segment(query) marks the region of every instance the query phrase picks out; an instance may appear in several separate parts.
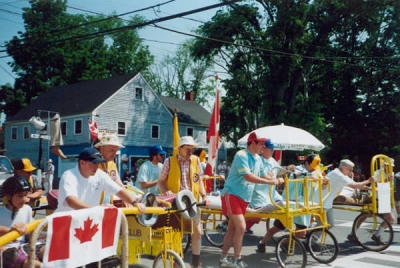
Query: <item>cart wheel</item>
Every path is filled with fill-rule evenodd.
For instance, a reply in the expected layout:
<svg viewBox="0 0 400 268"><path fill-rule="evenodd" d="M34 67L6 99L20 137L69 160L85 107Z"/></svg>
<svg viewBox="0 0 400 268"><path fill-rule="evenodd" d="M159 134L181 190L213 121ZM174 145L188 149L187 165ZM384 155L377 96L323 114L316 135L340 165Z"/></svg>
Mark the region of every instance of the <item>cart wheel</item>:
<svg viewBox="0 0 400 268"><path fill-rule="evenodd" d="M155 259L153 264L153 268L184 268L186 267L181 257L175 252L171 250L166 250L166 251L159 254Z"/></svg>
<svg viewBox="0 0 400 268"><path fill-rule="evenodd" d="M279 238L288 233L287 232L286 230L281 230L283 231L280 231L273 235L271 238L275 243L279 240ZM268 233L268 230L272 228L274 226L273 224L275 219L271 218L268 218L266 221L266 229Z"/></svg>
<svg viewBox="0 0 400 268"><path fill-rule="evenodd" d="M289 267L294 268L298 267L302 268L306 267L307 259L306 250L304 246L300 241L300 240L292 235L292 240L290 241L290 235L284 235L277 242L275 254L279 264L282 267ZM289 242L291 242L289 247L288 249Z"/></svg>
<svg viewBox="0 0 400 268"><path fill-rule="evenodd" d="M312 231L309 235L307 242L307 246L309 250L311 256L317 261L321 263L327 264L333 262L337 257L339 252L339 248L338 243L334 235L328 230L324 228L325 229L316 229Z"/></svg>
<svg viewBox="0 0 400 268"><path fill-rule="evenodd" d="M222 247L225 234L227 230L227 225L224 225L222 221L218 220L217 222L214 222L213 215L211 214L204 214L202 215L203 225L203 230L204 236L206 239L212 246L217 247Z"/></svg>
<svg viewBox="0 0 400 268"><path fill-rule="evenodd" d="M362 214L358 215L354 221L352 229L353 233L356 237L358 244L366 250L379 252L384 250L388 248L392 242L394 235L392 226L382 215L378 214L360 213ZM383 222L387 227L387 228L380 237L381 238L381 242L373 240L372 237L374 233L379 227Z"/></svg>
<svg viewBox="0 0 400 268"><path fill-rule="evenodd" d="M182 239L182 251L184 255L188 250L191 244L191 234L184 233Z"/></svg>

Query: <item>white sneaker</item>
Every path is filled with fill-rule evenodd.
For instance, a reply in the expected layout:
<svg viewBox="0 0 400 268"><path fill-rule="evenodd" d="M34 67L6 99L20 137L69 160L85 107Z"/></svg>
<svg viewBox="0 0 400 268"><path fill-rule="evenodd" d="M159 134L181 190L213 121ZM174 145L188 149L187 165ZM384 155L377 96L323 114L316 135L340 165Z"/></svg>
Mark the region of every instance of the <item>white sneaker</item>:
<svg viewBox="0 0 400 268"><path fill-rule="evenodd" d="M225 257L224 258L219 260L219 267L236 267L235 264L235 263L230 262L228 257L227 256Z"/></svg>
<svg viewBox="0 0 400 268"><path fill-rule="evenodd" d="M248 265L241 259L240 259L236 261L235 266L237 268L241 268L248 267Z"/></svg>

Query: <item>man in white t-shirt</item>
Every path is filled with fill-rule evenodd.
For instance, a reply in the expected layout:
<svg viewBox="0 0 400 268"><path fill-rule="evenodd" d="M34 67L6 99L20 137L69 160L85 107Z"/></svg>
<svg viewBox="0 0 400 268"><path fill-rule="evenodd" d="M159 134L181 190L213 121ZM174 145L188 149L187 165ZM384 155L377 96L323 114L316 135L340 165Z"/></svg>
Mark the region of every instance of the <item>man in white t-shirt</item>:
<svg viewBox="0 0 400 268"><path fill-rule="evenodd" d="M92 207L99 205L102 191L104 191L110 195L116 195L126 203L131 204L139 209L141 213L145 213L145 207L142 203L138 203L130 193L124 188L112 181L106 173L98 168L99 163L107 162L95 148L86 148L79 154L78 161L78 165L74 168L65 171L61 178L58 197L58 206L55 212L68 211Z"/></svg>
<svg viewBox="0 0 400 268"><path fill-rule="evenodd" d="M348 176L353 173L354 163L348 159L344 159L340 161L339 167L330 172L326 175L326 179L328 179L330 183L330 191L328 197L328 187L325 188L322 195L326 197L323 202L323 207L326 212L327 220L330 225L330 228L335 226L334 225L333 202L334 198L341 192L343 187L346 186L353 188L353 189L370 190L370 188L366 185L375 182L376 179L374 177L370 177L369 179L362 182L355 182Z"/></svg>

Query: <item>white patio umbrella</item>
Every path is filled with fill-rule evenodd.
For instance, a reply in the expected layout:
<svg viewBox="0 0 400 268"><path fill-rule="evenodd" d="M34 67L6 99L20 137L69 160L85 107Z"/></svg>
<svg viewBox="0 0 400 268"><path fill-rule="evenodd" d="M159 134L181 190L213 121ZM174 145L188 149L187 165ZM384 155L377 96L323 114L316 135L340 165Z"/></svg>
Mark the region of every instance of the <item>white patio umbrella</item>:
<svg viewBox="0 0 400 268"><path fill-rule="evenodd" d="M297 151L308 150L318 151L322 150L325 146L314 136L308 132L302 129L289 126L284 126L286 125L282 124L278 125L263 127L255 130L258 136L267 138L271 139L272 143L276 145L278 150L293 150ZM247 134L238 141L238 147L247 147L247 139L249 134Z"/></svg>

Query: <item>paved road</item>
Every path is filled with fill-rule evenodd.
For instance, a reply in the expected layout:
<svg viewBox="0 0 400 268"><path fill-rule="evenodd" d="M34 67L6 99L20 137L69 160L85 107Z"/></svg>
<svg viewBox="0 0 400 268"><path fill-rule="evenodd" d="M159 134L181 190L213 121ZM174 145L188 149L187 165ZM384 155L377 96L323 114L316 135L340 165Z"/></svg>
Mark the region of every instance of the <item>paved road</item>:
<svg viewBox="0 0 400 268"><path fill-rule="evenodd" d="M347 267L356 268L388 268L400 267L400 225L395 224L393 227L394 231L394 241L392 245L384 251L379 253L366 251L356 244L347 241L346 236L350 231L353 221L358 214L351 212L340 210L335 210L336 221L336 225L332 230L339 243L339 256L335 261L328 265L318 263L308 255L307 262L307 267L316 267L343 268ZM245 235L243 246L242 255L244 259L250 268L260 268L265 267L272 268L276 268L280 267L277 262L275 255L275 244L272 240L267 243L267 251L265 254L257 253L255 246L265 232L265 224L261 223L253 226L254 235ZM201 258L203 264L203 268L214 268L219 267L218 264L221 249L210 246L207 241L203 238L203 244ZM190 268L191 258L191 250L186 253L184 260L188 268ZM143 266L152 267L152 260L143 259ZM39 211L38 217L41 216Z"/></svg>
<svg viewBox="0 0 400 268"><path fill-rule="evenodd" d="M387 250L379 253L366 251L356 244L347 241L347 234L350 232L353 221L358 214L354 212L350 212L341 210L335 210L336 225L332 230L339 243L340 250L338 258L332 263L328 265L318 263L308 255L307 262L307 267L317 267L342 268L346 267L357 268L375 268L400 267L400 225L395 224L393 227L395 233L394 242ZM255 246L265 231L265 224L261 223L253 226L254 235L245 235L242 255L244 259L248 264L250 268L260 268L265 267L272 268L276 268L280 267L277 262L275 255L275 243L271 240L267 245L267 252L264 254L256 253ZM203 264L203 268L214 268L218 267L218 262L220 254L220 249L210 247L207 241L203 240L203 244L201 260ZM187 267L190 267L191 258L190 251L186 253L185 260Z"/></svg>

